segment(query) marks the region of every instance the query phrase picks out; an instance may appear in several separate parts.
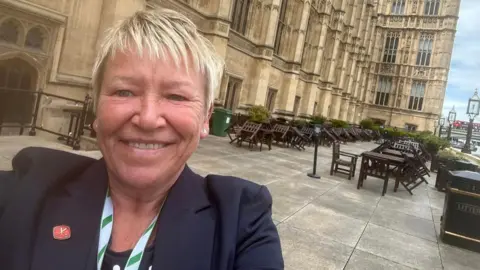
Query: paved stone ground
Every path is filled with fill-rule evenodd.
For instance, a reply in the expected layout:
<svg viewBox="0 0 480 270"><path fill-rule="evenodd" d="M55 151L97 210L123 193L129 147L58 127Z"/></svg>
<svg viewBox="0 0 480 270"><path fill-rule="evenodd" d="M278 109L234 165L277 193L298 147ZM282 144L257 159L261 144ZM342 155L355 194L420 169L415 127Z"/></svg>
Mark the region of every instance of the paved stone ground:
<svg viewBox="0 0 480 270"><path fill-rule="evenodd" d="M276 147L271 151L254 151L229 145L226 138L211 137L201 142L198 150L191 158L189 165L200 174L212 173L239 176L267 186L273 197L273 217L278 227L281 237L286 269L456 269L479 269L480 261L480 254L443 244L438 237L439 227L443 206L444 194L436 191L432 186L435 175L430 179L430 186L425 185L415 189L413 197L400 187L398 193L393 193L393 180L390 184L386 196L380 197L383 181L369 178L362 189L356 190L357 177L350 181L343 175L329 176L331 149L320 147L318 156L319 174L323 177L318 180L305 176L312 168L313 148L303 152ZM63 145L36 137L0 137L0 169L9 169L11 159L18 150L27 146L41 146L73 151ZM358 154L376 146L371 143L356 143L342 146L342 150ZM94 157L100 157L99 152L77 152Z"/></svg>

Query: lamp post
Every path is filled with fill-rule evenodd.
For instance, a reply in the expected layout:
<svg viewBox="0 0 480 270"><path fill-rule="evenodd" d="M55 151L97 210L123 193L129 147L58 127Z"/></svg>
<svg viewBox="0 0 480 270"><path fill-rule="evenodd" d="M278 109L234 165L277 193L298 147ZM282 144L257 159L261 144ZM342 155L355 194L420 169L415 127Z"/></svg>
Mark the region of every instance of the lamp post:
<svg viewBox="0 0 480 270"><path fill-rule="evenodd" d="M456 118L456 112L454 106L453 106L452 110L449 112L448 117L448 121L449 127L447 135L447 140L450 141L451 139L451 134L452 124L455 122Z"/></svg>
<svg viewBox="0 0 480 270"><path fill-rule="evenodd" d="M313 169L312 173L307 173L307 177L308 176L312 178L320 179L321 177L316 173L317 165L317 160L318 146L321 133L322 126L320 125L315 125L314 128L314 134L313 134L315 146L314 144L314 152L313 165Z"/></svg>
<svg viewBox="0 0 480 270"><path fill-rule="evenodd" d="M434 124L434 130L433 134L435 137L437 129L438 125L438 121L434 121L433 126Z"/></svg>
<svg viewBox="0 0 480 270"><path fill-rule="evenodd" d="M445 119L446 118L442 117L438 120L439 124L439 136L441 139L441 135L443 127L445 123Z"/></svg>
<svg viewBox="0 0 480 270"><path fill-rule="evenodd" d="M478 89L475 89L474 95L468 100L467 114L469 117L469 121L466 140L463 149L462 147L462 152L465 153L471 153L471 141L473 126L473 122L476 116L478 116L480 112L480 98L478 95Z"/></svg>

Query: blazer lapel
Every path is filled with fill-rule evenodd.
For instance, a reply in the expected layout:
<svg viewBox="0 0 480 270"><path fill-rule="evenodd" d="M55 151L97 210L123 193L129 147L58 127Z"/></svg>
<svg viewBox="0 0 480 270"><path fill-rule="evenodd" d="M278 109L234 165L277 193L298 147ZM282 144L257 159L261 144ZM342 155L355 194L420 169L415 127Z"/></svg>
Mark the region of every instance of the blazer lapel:
<svg viewBox="0 0 480 270"><path fill-rule="evenodd" d="M155 242L155 252L153 265L153 269L180 269L184 270L193 269L210 269L211 263L212 252L214 245L215 223L216 217L208 199L206 186L204 178L194 173L186 166L184 170L175 184L170 191L158 220L157 227L157 234Z"/></svg>
<svg viewBox="0 0 480 270"><path fill-rule="evenodd" d="M96 269L97 242L100 219L107 187L107 174L105 164L103 159L92 164L78 179L66 186L66 188L51 196L46 202L44 210L41 214L33 254L32 266L32 270L41 270L45 269L54 270L61 270L66 269L73 270ZM53 228L59 225L66 225L70 227L71 233L71 238L67 240L56 240L53 236Z"/></svg>

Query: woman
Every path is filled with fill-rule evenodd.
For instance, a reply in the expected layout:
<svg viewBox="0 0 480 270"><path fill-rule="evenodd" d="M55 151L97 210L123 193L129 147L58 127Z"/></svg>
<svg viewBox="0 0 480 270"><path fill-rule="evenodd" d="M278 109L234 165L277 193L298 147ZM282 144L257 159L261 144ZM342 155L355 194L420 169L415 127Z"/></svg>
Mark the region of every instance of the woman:
<svg viewBox="0 0 480 270"><path fill-rule="evenodd" d="M0 172L0 268L11 270L42 269L56 270L105 269L111 270L128 269L284 269L279 237L271 218L271 196L266 188L241 179L212 175L204 178L191 171L185 163L196 149L200 139L207 137L215 90L224 65L210 43L198 33L193 23L184 16L171 10L138 12L110 30L104 41L94 67L93 82L96 117L94 127L103 158L98 161L68 153L42 148L27 148L17 154L12 163L14 171Z"/></svg>

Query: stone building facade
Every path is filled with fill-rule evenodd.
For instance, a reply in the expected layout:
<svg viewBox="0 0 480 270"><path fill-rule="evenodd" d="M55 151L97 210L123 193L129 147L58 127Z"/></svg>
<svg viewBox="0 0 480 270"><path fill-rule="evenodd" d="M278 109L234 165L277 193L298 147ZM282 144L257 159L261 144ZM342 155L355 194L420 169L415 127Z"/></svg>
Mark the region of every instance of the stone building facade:
<svg viewBox="0 0 480 270"><path fill-rule="evenodd" d="M56 94L82 100L91 90L91 70L99 40L107 27L136 11L160 6L174 9L186 14L196 23L202 33L211 40L226 61L226 65L221 84L215 94L215 104L240 112L252 105L264 105L276 116L302 118L320 114L332 119L341 119L355 124L368 116L392 126L431 130L442 109L456 26L460 0L0 0L0 88L17 88ZM56 101L42 104L45 114L38 120L48 124L64 117L63 111L69 104Z"/></svg>

